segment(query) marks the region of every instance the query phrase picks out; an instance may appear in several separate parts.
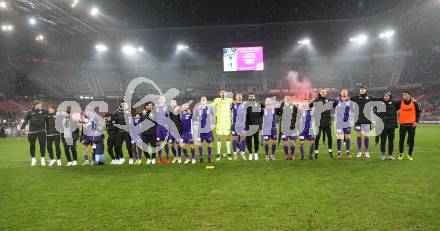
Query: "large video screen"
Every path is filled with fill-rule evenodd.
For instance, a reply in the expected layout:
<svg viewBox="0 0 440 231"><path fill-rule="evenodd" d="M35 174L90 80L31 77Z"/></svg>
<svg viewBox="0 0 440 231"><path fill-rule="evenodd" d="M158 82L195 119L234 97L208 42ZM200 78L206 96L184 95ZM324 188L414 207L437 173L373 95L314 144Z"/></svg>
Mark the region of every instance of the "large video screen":
<svg viewBox="0 0 440 231"><path fill-rule="evenodd" d="M263 47L236 47L232 48L223 48L223 52L224 70L225 72L244 71L260 71L264 70L264 66Z"/></svg>

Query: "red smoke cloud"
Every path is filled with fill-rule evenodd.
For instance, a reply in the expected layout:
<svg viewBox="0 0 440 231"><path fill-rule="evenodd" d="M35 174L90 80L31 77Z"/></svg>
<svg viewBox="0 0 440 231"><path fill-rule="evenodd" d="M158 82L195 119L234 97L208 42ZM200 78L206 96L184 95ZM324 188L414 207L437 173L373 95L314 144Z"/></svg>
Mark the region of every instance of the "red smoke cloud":
<svg viewBox="0 0 440 231"><path fill-rule="evenodd" d="M289 71L286 77L288 81L289 88L291 92L293 92L292 96L292 100L295 102L302 102L305 100L311 100L316 97L316 94L312 86L311 82L308 78L304 78L300 79L297 71Z"/></svg>

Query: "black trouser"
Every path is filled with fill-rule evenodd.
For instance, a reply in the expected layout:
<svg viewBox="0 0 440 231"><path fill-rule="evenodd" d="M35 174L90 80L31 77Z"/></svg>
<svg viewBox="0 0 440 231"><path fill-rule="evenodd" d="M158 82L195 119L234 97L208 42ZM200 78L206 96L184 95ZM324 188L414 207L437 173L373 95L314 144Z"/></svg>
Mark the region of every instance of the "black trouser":
<svg viewBox="0 0 440 231"><path fill-rule="evenodd" d="M144 134L143 136L142 134L142 139L145 144L149 145L153 148L156 148L157 145L156 140L156 135L154 134ZM150 155L148 151L149 150L148 147L142 147L144 154L147 159L150 159ZM156 153L153 149L153 152L151 157L153 160L156 156Z"/></svg>
<svg viewBox="0 0 440 231"><path fill-rule="evenodd" d="M118 158L121 159L123 158L122 143L125 142L126 148L129 154L129 158L133 158L132 148L131 139L129 132L128 132L122 131L124 132L118 132L115 138L116 138L116 140L115 142L119 145L116 147L121 147L117 149L117 153L116 153Z"/></svg>
<svg viewBox="0 0 440 231"><path fill-rule="evenodd" d="M62 140L63 145L66 157L68 162L71 162L72 160L72 158L70 152L72 152L73 160L73 161L77 161L77 140L79 139L75 138L77 137L73 138L73 144L71 145L67 144L66 139L65 139L63 134L61 134Z"/></svg>
<svg viewBox="0 0 440 231"><path fill-rule="evenodd" d="M120 148L121 148L120 146L117 138L118 134L116 133L114 134L108 134L107 143L108 153L110 156L112 160L118 159L119 158Z"/></svg>
<svg viewBox="0 0 440 231"><path fill-rule="evenodd" d="M36 140L38 139L40 150L41 157L45 157L46 138L46 133L45 131L41 131L39 132L29 133L28 136L28 140L30 144L30 154L33 159L35 156L35 148Z"/></svg>
<svg viewBox="0 0 440 231"><path fill-rule="evenodd" d="M405 139L407 132L408 134L408 138L407 143L409 147L408 155L412 157L414 145L414 141L416 128L411 125L402 125L400 126L399 143L399 150L401 154L402 154L404 150Z"/></svg>
<svg viewBox="0 0 440 231"><path fill-rule="evenodd" d="M386 150L386 144L388 138L388 154L391 156L393 154L394 146L395 128L384 128L380 136L380 142L381 150L382 154L385 154Z"/></svg>
<svg viewBox="0 0 440 231"><path fill-rule="evenodd" d="M258 130L255 134L248 136L246 136L246 143L249 154L258 153L259 149L259 132ZM253 137L254 152L252 152L252 139Z"/></svg>
<svg viewBox="0 0 440 231"><path fill-rule="evenodd" d="M377 145L378 144L380 139L381 139L381 134L376 136L375 137L375 144Z"/></svg>
<svg viewBox="0 0 440 231"><path fill-rule="evenodd" d="M60 160L61 158L60 138L60 137L59 133L58 135L48 135L47 138L47 150L49 154L50 159L52 160L54 159L53 150L53 144L55 144L55 148L56 154L57 159Z"/></svg>
<svg viewBox="0 0 440 231"><path fill-rule="evenodd" d="M327 136L327 141L328 149L332 149L332 130L330 126L320 126L319 129L319 131L316 137L315 142L315 150L318 150L319 148L319 142L322 132L324 137Z"/></svg>

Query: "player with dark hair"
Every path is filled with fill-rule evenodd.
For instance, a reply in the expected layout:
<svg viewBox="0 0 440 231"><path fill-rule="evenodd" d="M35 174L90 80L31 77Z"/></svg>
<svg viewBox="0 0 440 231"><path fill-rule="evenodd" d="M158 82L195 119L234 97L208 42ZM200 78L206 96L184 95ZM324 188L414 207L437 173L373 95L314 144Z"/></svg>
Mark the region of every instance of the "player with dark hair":
<svg viewBox="0 0 440 231"><path fill-rule="evenodd" d="M152 164L153 166L156 162L156 150L152 150L152 154L150 157L149 148L154 149L157 147L156 138L156 120L155 115L153 112L154 104L150 101L144 104L144 108L141 119L142 126L147 128L142 133L142 137L143 143L150 146L151 147L142 147L145 156L147 160L146 163L147 165Z"/></svg>
<svg viewBox="0 0 440 231"><path fill-rule="evenodd" d="M246 121L245 125L246 135L246 141L247 147L249 154L248 160L258 160L259 144L260 146L259 140L259 136L262 123L262 109L261 111L262 105L258 102L256 102L255 94L249 94L247 103L245 101L246 115ZM254 150L251 150L253 146Z"/></svg>
<svg viewBox="0 0 440 231"><path fill-rule="evenodd" d="M397 122L397 112L400 108L400 102L392 101L392 93L387 90L384 94L383 102L385 105L386 111L379 114L384 124L384 128L380 136L381 140L380 138L381 159L384 160L386 159L386 143L388 139L388 155L390 160L394 160L393 153L394 145L395 129L398 127Z"/></svg>
<svg viewBox="0 0 440 231"><path fill-rule="evenodd" d="M399 147L400 155L397 159L401 160L403 159L404 151L405 138L408 133L408 138L407 142L409 147L408 154L408 160L414 160L413 158L414 140L415 136L416 128L418 124L421 112L420 108L417 102L413 100L411 92L407 91L403 91L403 98L400 103L400 114Z"/></svg>
<svg viewBox="0 0 440 231"><path fill-rule="evenodd" d="M170 103L170 108L169 117L172 122L176 127L179 134L183 134L182 133L181 114L181 110L177 104L177 100L171 100ZM179 144L180 140L177 140L178 134L177 134L173 134L177 131L173 131L170 128L170 132L169 143L171 147L171 150L173 154L173 159L172 163L181 163L181 158L180 160L181 154L181 147ZM175 145L175 144L177 144L177 150Z"/></svg>
<svg viewBox="0 0 440 231"><path fill-rule="evenodd" d="M276 118L276 113L277 111L271 98L267 98L265 101L265 106L262 110L263 114L262 134L264 139L264 144L266 161L273 160L275 160L276 143L277 139ZM271 143L271 154L269 157L269 146Z"/></svg>
<svg viewBox="0 0 440 231"><path fill-rule="evenodd" d="M63 121L63 127L61 135L65 153L67 160L68 161L67 166L77 166L77 142L79 139L80 134L79 129L78 127L73 130L75 122L76 123L77 123L72 117L71 112L70 110L66 110ZM72 153L72 157L71 155L70 153Z"/></svg>
<svg viewBox="0 0 440 231"><path fill-rule="evenodd" d="M130 134L129 132L122 129L121 128L117 134L118 136L116 141L121 148L118 151L117 155L119 159L120 164L123 164L125 161L125 157L124 159L122 148L122 144L125 142L126 149L129 154L129 164L131 165L134 163L133 158L131 139ZM130 110L125 100L121 100L120 103L119 107L115 113L114 112L113 118L115 122L115 124L123 125L127 125L125 118L125 117L129 118L130 116Z"/></svg>
<svg viewBox="0 0 440 231"><path fill-rule="evenodd" d="M117 142L117 138L119 130L114 124L115 122L112 117L113 116L111 113L107 113L104 117L106 124L106 128L108 136L107 139L107 149L108 153L112 160L110 164L112 165L119 164L119 160L117 154L120 151L118 150L122 147L117 146L120 144Z"/></svg>
<svg viewBox="0 0 440 231"><path fill-rule="evenodd" d="M319 149L319 143L321 135L322 133L324 144L325 142L325 137L327 137L328 153L330 158L333 158L332 145L332 128L331 130L332 125L331 110L326 110L321 113L321 115L319 129L317 136L316 134L315 147L315 159L319 158L318 157ZM332 101L331 99L327 98L327 90L325 89L320 89L318 96L319 97L312 102L317 103L319 102L323 104L322 106Z"/></svg>
<svg viewBox="0 0 440 231"><path fill-rule="evenodd" d="M83 112L82 111L80 118L79 123L81 127L80 134L80 141L83 145L84 153L84 162L82 163L82 167L83 166L91 164L93 165L93 157L91 162L90 160L89 162L89 147L91 147L91 141L90 137L85 134L85 127L88 120L86 114Z"/></svg>
<svg viewBox="0 0 440 231"><path fill-rule="evenodd" d="M132 138L131 142L132 148L132 152L134 156L135 160L135 165L140 165L142 162L142 150L141 148L142 144L142 140L140 132L140 126L138 126L141 122L141 114L136 112L136 109L132 108L131 111L131 116L129 119L130 137Z"/></svg>
<svg viewBox="0 0 440 231"><path fill-rule="evenodd" d="M49 105L48 109L48 113L46 119L46 129L47 133L46 137L47 141L47 150L49 154L50 159L49 164L49 166L53 166L56 161L57 165L57 166L61 166L61 158L60 137L60 125L56 125L57 118L56 107L53 105ZM53 146L54 144L55 146L56 156L56 160L54 159Z"/></svg>
<svg viewBox="0 0 440 231"><path fill-rule="evenodd" d="M246 144L245 121L245 113L246 113L244 105L242 99L242 95L241 93L237 93L235 97L235 102L232 103L232 125L231 129L232 133L233 143L232 145L234 154L234 159L237 160L237 156L238 152L239 151L242 158L242 159L246 160L245 152ZM239 150L236 149L238 145Z"/></svg>
<svg viewBox="0 0 440 231"><path fill-rule="evenodd" d="M212 127L213 129L213 123L215 120L215 110L208 106L208 102L206 96L202 96L200 101L200 105L195 109L194 113L195 119L198 123L197 140L199 147L200 163L204 163L203 154L203 142L207 143L208 148L208 163L211 163L212 146L213 138ZM193 156L192 160L192 164L195 164L195 159Z"/></svg>
<svg viewBox="0 0 440 231"><path fill-rule="evenodd" d="M284 96L284 100L281 104L280 110L277 110L277 115L281 116L280 132L279 130L280 135L279 139L283 141L284 152L285 156L285 160L291 160L295 159L294 155L296 146L296 141L297 137L295 129L298 113L298 108L291 100L291 96ZM289 149L289 141L290 143L290 152Z"/></svg>
<svg viewBox="0 0 440 231"><path fill-rule="evenodd" d="M357 158L362 158L362 138L364 138L364 151L366 158L370 158L369 149L369 133L371 129L371 122L366 116L364 112L365 106L371 101L381 101L381 99L369 96L368 93L368 88L363 84L359 89L359 95L351 98L350 100L358 104L359 110L359 114L357 122L356 121L355 126L357 137L357 141L358 151ZM373 113L373 111L370 112Z"/></svg>
<svg viewBox="0 0 440 231"><path fill-rule="evenodd" d="M32 109L25 115L24 120L21 126L22 133L24 133L26 125L29 124L28 139L30 146L31 166L36 166L35 149L35 145L37 138L38 140L40 149L41 161L41 167L46 165L45 155L46 137L46 119L48 112L43 109L43 105L41 101L34 101L33 104Z"/></svg>

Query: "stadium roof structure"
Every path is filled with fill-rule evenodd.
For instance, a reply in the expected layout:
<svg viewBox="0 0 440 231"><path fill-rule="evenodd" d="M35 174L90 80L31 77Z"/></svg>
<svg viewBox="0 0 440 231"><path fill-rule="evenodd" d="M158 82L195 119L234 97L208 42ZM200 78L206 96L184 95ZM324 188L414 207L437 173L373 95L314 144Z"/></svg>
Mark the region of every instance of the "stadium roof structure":
<svg viewBox="0 0 440 231"><path fill-rule="evenodd" d="M351 19L367 17L379 15L391 10L406 0L382 0L378 1L352 0L335 1L321 0L306 1L302 0L257 0L239 1L233 0L217 1L195 0L181 0L177 1L173 0L150 1L140 0L94 0L93 4L106 6L104 10L117 22L120 27L131 29L145 29L175 27L210 26L252 24L284 22L294 22L318 20Z"/></svg>
<svg viewBox="0 0 440 231"><path fill-rule="evenodd" d="M358 0L330 1L323 0L307 1L296 0L292 1L285 0L269 1L263 0L241 1L220 1L184 0L177 1L171 0L154 1L136 0L102 0L78 1L76 7L71 7L72 0L17 0L9 2L10 12L2 12L0 18L3 22L7 19L14 22L25 21L28 17L33 15L51 31L71 36L80 34L84 35L90 33L101 33L107 30L139 30L190 27L276 23L297 22L306 22L320 20L350 20L382 15L393 10L409 0L389 0L373 1ZM89 10L95 6L99 7L103 17L98 19L90 17Z"/></svg>
<svg viewBox="0 0 440 231"><path fill-rule="evenodd" d="M95 21L95 25L87 18L73 13L72 10L67 7L60 5L61 1L39 0L16 0L9 3L10 9L6 12L4 12L0 18L3 21L8 20L18 24L20 22L26 22L30 17L34 17L38 23L38 27L49 31L56 34L66 36L85 35L90 33L93 34L99 31ZM25 27L21 23L19 27Z"/></svg>
<svg viewBox="0 0 440 231"><path fill-rule="evenodd" d="M279 57L283 50L288 50L303 36L307 35L322 54L334 52L347 44L348 38L358 31L363 30L376 34L390 26L396 28L398 42L406 45L405 49L420 46L440 46L439 42L428 38L434 38L433 33L440 34L440 30L432 23L439 19L434 0L418 3L408 0L380 0L376 1L356 0L333 1L321 0L312 1L288 0L266 1L261 0L245 1L220 1L185 0L177 1L169 0L155 1L133 0L101 0L79 1L76 7L71 7L72 0L17 0L8 2L12 10L0 14L0 21L12 21L16 26L16 36L0 36L1 46L15 47L14 52L18 52L16 48L30 47L33 51L22 52L36 56L49 56L53 54L74 54L81 53L79 57L89 57L93 55L95 42L106 42L110 49L119 51L120 44L128 41L142 46L152 56L166 59L174 50L177 42L186 42L196 54L205 54L214 58L220 56L222 46L264 45L266 57ZM37 18L39 30L43 30L48 41L48 47L35 44L35 31L25 26L30 16ZM102 15L95 18L90 16L89 12L92 6L98 6Z"/></svg>

